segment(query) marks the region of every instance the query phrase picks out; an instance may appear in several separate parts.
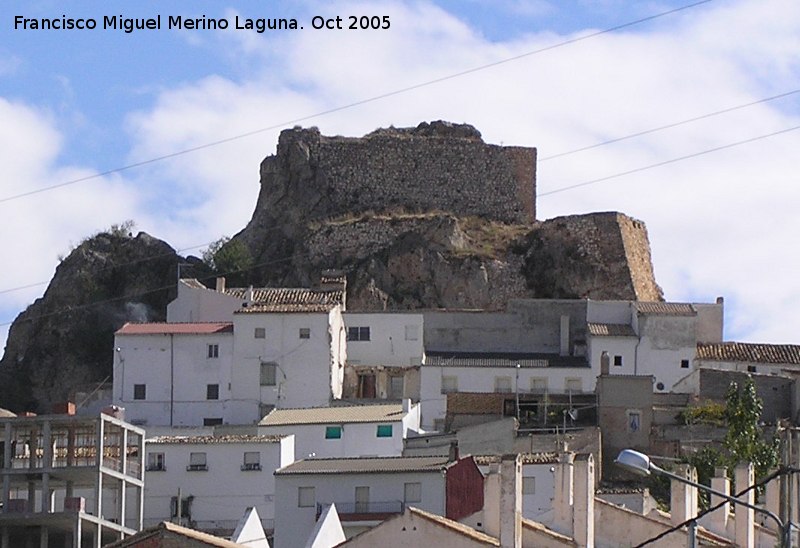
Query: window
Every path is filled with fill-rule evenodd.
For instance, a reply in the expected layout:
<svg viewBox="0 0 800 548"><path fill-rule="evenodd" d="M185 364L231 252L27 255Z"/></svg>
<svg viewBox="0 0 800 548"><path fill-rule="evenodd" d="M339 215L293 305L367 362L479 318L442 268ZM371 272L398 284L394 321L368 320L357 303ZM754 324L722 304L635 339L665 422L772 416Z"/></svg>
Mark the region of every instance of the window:
<svg viewBox="0 0 800 548"><path fill-rule="evenodd" d="M355 489L355 513L364 513L369 511L369 486L356 486Z"/></svg>
<svg viewBox="0 0 800 548"><path fill-rule="evenodd" d="M392 437L393 428L393 424L385 424L383 425L378 425L376 434L378 438Z"/></svg>
<svg viewBox="0 0 800 548"><path fill-rule="evenodd" d="M403 394L404 378L401 376L389 376L389 399L403 399Z"/></svg>
<svg viewBox="0 0 800 548"><path fill-rule="evenodd" d="M449 393L453 393L458 391L458 378L455 376L442 376L442 382L441 393L445 394Z"/></svg>
<svg viewBox="0 0 800 548"><path fill-rule="evenodd" d="M535 477L523 477L522 492L523 495L535 495Z"/></svg>
<svg viewBox="0 0 800 548"><path fill-rule="evenodd" d="M377 393L376 388L376 378L374 374L358 374L358 385L357 398L366 398L370 399L375 398Z"/></svg>
<svg viewBox="0 0 800 548"><path fill-rule="evenodd" d="M298 507L316 507L315 488L312 486L308 487L298 487Z"/></svg>
<svg viewBox="0 0 800 548"><path fill-rule="evenodd" d="M257 339L265 339L266 335L266 329L263 327L255 327L254 330L254 338Z"/></svg>
<svg viewBox="0 0 800 548"><path fill-rule="evenodd" d="M404 483L404 503L412 503L421 502L422 498L421 487L421 483L417 482L412 483Z"/></svg>
<svg viewBox="0 0 800 548"><path fill-rule="evenodd" d="M342 435L342 426L327 426L325 432L325 439L341 439Z"/></svg>
<svg viewBox="0 0 800 548"><path fill-rule="evenodd" d="M146 384L134 384L133 389L133 400L146 400Z"/></svg>
<svg viewBox="0 0 800 548"><path fill-rule="evenodd" d="M207 349L207 357L210 358L218 358L219 356L219 345L217 344L208 344Z"/></svg>
<svg viewBox="0 0 800 548"><path fill-rule="evenodd" d="M567 392L582 392L582 378L565 378L565 388Z"/></svg>
<svg viewBox="0 0 800 548"><path fill-rule="evenodd" d="M213 426L222 425L223 423L223 419L221 418L204 418L203 421L203 425L206 426Z"/></svg>
<svg viewBox="0 0 800 548"><path fill-rule="evenodd" d="M530 379L530 383L531 391L535 393L542 393L547 391L548 383L546 377L534 377Z"/></svg>
<svg viewBox="0 0 800 548"><path fill-rule="evenodd" d="M751 373L756 373L757 371L757 367L754 365L748 365L747 367L747 371Z"/></svg>
<svg viewBox="0 0 800 548"><path fill-rule="evenodd" d="M688 359L683 359L682 361L681 359L680 367L683 368L689 368L690 363Z"/></svg>
<svg viewBox="0 0 800 548"><path fill-rule="evenodd" d="M310 328L299 328L299 338L302 339L310 339Z"/></svg>
<svg viewBox="0 0 800 548"><path fill-rule="evenodd" d="M206 453L204 452L191 452L190 455L189 464L187 467L187 471L206 471L209 469L207 468Z"/></svg>
<svg viewBox="0 0 800 548"><path fill-rule="evenodd" d="M276 376L277 364L274 362L261 362L260 371L260 386L276 386Z"/></svg>
<svg viewBox="0 0 800 548"><path fill-rule="evenodd" d="M370 327L348 327L348 341L370 341Z"/></svg>
<svg viewBox="0 0 800 548"><path fill-rule="evenodd" d="M613 364L614 362L614 366L622 366L623 364L623 357L620 355L616 355L615 354Z"/></svg>
<svg viewBox="0 0 800 548"><path fill-rule="evenodd" d="M147 466L146 471L162 471L166 470L165 465L164 453L149 453L148 455Z"/></svg>
<svg viewBox="0 0 800 548"><path fill-rule="evenodd" d="M418 334L418 326L414 325L405 325L405 340L410 341L414 341L418 340L419 335Z"/></svg>
<svg viewBox="0 0 800 548"><path fill-rule="evenodd" d="M207 387L206 400L219 400L219 384L208 384Z"/></svg>
<svg viewBox="0 0 800 548"><path fill-rule="evenodd" d="M244 452L243 463L241 470L244 471L257 471L261 470L260 457L260 452Z"/></svg>
<svg viewBox="0 0 800 548"><path fill-rule="evenodd" d="M512 391L512 382L511 377L507 376L499 376L495 377L494 384L494 388L495 392L501 392L506 393Z"/></svg>

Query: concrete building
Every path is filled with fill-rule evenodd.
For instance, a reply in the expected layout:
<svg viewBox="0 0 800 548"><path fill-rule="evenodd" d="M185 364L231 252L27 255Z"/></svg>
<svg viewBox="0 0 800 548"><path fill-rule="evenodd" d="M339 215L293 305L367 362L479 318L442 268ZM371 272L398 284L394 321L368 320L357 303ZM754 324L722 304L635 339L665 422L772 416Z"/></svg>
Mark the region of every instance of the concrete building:
<svg viewBox="0 0 800 548"><path fill-rule="evenodd" d="M34 545L60 547L100 546L136 533L142 528L143 511L144 469L142 462L145 445L143 430L106 414L90 418L65 414L0 418L0 481L2 485L2 512L0 516L0 547L7 548Z"/></svg>
<svg viewBox="0 0 800 548"><path fill-rule="evenodd" d="M419 402L420 394L419 368L423 358L423 315L419 313L405 312L345 312L344 317L347 334L347 361L344 377L343 398L353 400L399 400L406 397Z"/></svg>
<svg viewBox="0 0 800 548"><path fill-rule="evenodd" d="M148 480L145 492L144 526L153 526L163 521L178 520L177 498L181 497L180 522L192 528L222 536L230 536L247 508L256 508L261 519L261 526L270 532L274 526L275 486L274 471L294 462L294 439L292 435L270 436L226 435L212 436L192 436L170 435L148 439L146 463Z"/></svg>
<svg viewBox="0 0 800 548"><path fill-rule="evenodd" d="M296 455L301 458L318 458L375 456L401 456L405 439L411 433L419 430L419 406L407 399L401 404L370 405L293 409L275 409L259 422L258 433L265 435L294 435Z"/></svg>
<svg viewBox="0 0 800 548"><path fill-rule="evenodd" d="M376 525L388 517L403 513L405 507L412 506L455 520L461 519L478 511L483 505L483 478L472 457L452 461L445 457L391 457L384 458L309 459L300 461L276 471L276 525L274 543L275 548L292 548L305 546L323 509L334 502L345 533L349 537Z"/></svg>

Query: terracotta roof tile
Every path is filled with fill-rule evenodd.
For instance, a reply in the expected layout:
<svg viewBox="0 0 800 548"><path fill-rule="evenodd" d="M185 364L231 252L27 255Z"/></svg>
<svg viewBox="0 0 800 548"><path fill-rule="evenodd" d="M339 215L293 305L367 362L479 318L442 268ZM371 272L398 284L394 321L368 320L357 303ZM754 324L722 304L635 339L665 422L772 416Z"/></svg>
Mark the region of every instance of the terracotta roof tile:
<svg viewBox="0 0 800 548"><path fill-rule="evenodd" d="M522 464L554 464L558 463L558 454L555 452L538 452L534 453L520 453ZM501 462L501 455L478 455L473 457L477 465L487 465Z"/></svg>
<svg viewBox="0 0 800 548"><path fill-rule="evenodd" d="M118 335L141 335L164 334L206 334L229 333L233 333L233 324L229 322L205 322L203 323L126 323L115 333Z"/></svg>
<svg viewBox="0 0 800 548"><path fill-rule="evenodd" d="M590 335L595 336L624 337L636 337L636 334L631 326L627 324L616 324L594 323L587 323L588 330Z"/></svg>
<svg viewBox="0 0 800 548"><path fill-rule="evenodd" d="M390 422L402 420L403 412L401 404L387 404L385 405L340 406L328 407L287 409L274 409L259 422L259 426L275 426L313 424L367 423L372 422Z"/></svg>
<svg viewBox="0 0 800 548"><path fill-rule="evenodd" d="M239 313L280 312L327 312L344 302L344 292L340 290L318 290L306 288L255 288L253 292L253 303L237 311ZM225 294L242 299L247 299L248 289L238 288L226 289Z"/></svg>
<svg viewBox="0 0 800 548"><path fill-rule="evenodd" d="M661 315L694 316L697 312L693 305L689 303L674 303L651 301L653 302L644 301L640 301L635 303L637 311L642 314Z"/></svg>
<svg viewBox="0 0 800 548"><path fill-rule="evenodd" d="M164 533L168 532L180 536L197 541L201 542L205 545L212 547L225 548L241 548L246 546L235 542L168 522L161 522L160 524L143 530L134 535L107 545L106 548L121 548L131 546L136 546L150 539L160 538L164 538Z"/></svg>
<svg viewBox="0 0 800 548"><path fill-rule="evenodd" d="M424 456L422 457L364 457L304 459L277 470L274 475L321 474L360 473L392 473L415 472L439 472L447 468L449 464L447 456Z"/></svg>
<svg viewBox="0 0 800 548"><path fill-rule="evenodd" d="M741 362L800 365L800 345L727 342L721 343L702 343L697 345L697 358L701 360L716 361Z"/></svg>
<svg viewBox="0 0 800 548"><path fill-rule="evenodd" d="M249 435L203 436L158 436L146 439L148 444L219 444L242 443L279 443L284 436L278 435Z"/></svg>

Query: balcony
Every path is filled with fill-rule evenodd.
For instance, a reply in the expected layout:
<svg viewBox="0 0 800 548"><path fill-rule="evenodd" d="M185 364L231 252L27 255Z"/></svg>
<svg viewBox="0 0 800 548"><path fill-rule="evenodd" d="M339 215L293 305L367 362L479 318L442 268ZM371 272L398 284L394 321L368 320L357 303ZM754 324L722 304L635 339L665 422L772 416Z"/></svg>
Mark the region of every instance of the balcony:
<svg viewBox="0 0 800 548"><path fill-rule="evenodd" d="M208 466L205 464L191 464L186 467L187 472L188 471L208 471Z"/></svg>
<svg viewBox="0 0 800 548"><path fill-rule="evenodd" d="M241 466L241 471L261 471L262 469L261 464L259 463L246 463Z"/></svg>
<svg viewBox="0 0 800 548"><path fill-rule="evenodd" d="M403 513L406 505L401 501L377 501L375 502L335 502L337 511L340 521L346 522L363 521L382 521L394 515ZM332 503L317 504L316 518L318 519L324 509Z"/></svg>

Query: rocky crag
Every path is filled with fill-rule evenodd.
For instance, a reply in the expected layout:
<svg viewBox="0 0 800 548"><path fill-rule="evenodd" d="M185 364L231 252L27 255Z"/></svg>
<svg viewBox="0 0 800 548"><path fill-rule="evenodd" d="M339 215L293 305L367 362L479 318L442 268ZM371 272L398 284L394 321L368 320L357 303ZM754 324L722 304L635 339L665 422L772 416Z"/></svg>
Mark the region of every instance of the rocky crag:
<svg viewBox="0 0 800 548"><path fill-rule="evenodd" d="M316 128L283 130L276 154L266 158L261 165L261 190L251 222L226 245L247 269L236 274L252 285L310 286L317 281L321 270L335 268L346 272L348 283L347 309L370 310L436 308L448 307L498 309L515 297L662 300L662 294L654 278L645 224L615 211L537 221L535 205L536 149L487 145L473 126L435 122L408 129L382 129L360 138L324 137ZM12 326L0 369L0 407L47 411L50 403L65 399L78 384L105 380L111 372L114 330L128 320L163 321L167 303L174 295L177 265L188 260L196 266L183 274L202 278L210 273L196 259L179 257L168 244L144 234L103 233L85 241L61 263L44 296L22 313Z"/></svg>

